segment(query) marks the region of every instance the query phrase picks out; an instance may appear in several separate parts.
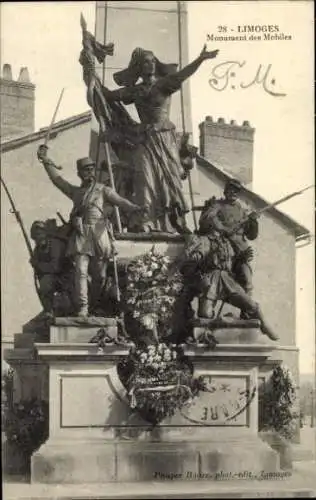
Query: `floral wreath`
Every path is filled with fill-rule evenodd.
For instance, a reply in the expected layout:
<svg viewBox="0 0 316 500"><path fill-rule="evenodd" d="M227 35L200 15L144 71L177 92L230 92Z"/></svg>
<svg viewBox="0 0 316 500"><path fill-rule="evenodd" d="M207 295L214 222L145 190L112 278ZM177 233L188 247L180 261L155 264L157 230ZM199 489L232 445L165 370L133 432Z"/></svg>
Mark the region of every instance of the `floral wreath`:
<svg viewBox="0 0 316 500"><path fill-rule="evenodd" d="M190 404L193 399L204 386L201 378L193 379L193 366L184 355L180 347L162 342L155 345L151 345L140 348L133 347L127 357L119 363L117 368L119 376L128 393L129 403L131 408L138 411L143 418L154 425L158 424L166 417L172 417L176 411Z"/></svg>

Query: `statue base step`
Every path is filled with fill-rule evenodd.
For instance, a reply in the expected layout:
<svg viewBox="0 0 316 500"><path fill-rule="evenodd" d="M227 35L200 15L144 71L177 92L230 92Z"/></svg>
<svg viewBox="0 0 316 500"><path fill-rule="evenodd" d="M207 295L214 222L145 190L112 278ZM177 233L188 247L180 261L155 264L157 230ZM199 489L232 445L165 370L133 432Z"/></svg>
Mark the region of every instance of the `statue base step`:
<svg viewBox="0 0 316 500"><path fill-rule="evenodd" d="M207 443L203 442L127 442L86 441L59 443L49 442L41 447L32 457L32 483L91 483L181 480L185 481L202 479L213 480L259 479L262 474L274 473L279 470L279 455L258 438L253 436L253 439L242 439L214 441L210 437Z"/></svg>
<svg viewBox="0 0 316 500"><path fill-rule="evenodd" d="M198 318L193 320L194 332L194 338L197 343L207 343L206 340L211 336L220 344L238 344L261 345L272 346L276 344L260 331L260 321L255 319L251 320L242 320L234 318L228 319L214 319Z"/></svg>
<svg viewBox="0 0 316 500"><path fill-rule="evenodd" d="M116 318L111 318L92 316L87 317L59 317L53 318L50 322L47 333L42 331L24 332L21 334L16 334L14 338L14 348L32 348L35 343L89 343L93 337L102 329L102 332L114 341L117 340L118 328L118 322Z"/></svg>

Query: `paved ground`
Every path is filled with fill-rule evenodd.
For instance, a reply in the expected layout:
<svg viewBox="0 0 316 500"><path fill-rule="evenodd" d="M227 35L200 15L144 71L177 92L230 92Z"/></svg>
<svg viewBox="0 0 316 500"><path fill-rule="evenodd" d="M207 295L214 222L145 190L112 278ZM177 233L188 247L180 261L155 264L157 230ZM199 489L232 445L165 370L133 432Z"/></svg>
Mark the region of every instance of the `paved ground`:
<svg viewBox="0 0 316 500"><path fill-rule="evenodd" d="M157 499L198 498L281 498L309 497L316 498L316 462L301 462L294 464L294 469L291 477L284 479L269 480L237 481L185 481L134 483L119 484L115 483L103 485L94 484L70 485L31 485L22 480L14 482L5 482L3 488L3 500L57 500L118 499Z"/></svg>

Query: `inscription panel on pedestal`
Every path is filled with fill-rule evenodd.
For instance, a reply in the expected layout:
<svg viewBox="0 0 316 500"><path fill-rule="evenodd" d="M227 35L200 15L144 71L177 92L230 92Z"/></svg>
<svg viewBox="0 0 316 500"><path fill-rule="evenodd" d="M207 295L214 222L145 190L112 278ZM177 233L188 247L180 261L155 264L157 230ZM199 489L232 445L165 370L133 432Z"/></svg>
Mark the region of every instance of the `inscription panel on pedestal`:
<svg viewBox="0 0 316 500"><path fill-rule="evenodd" d="M60 379L60 428L78 428L95 427L99 428L116 425L123 422L128 416L128 406L125 400L125 391L123 387L117 384L117 376L115 376L115 370L111 369L106 373L83 373L61 374Z"/></svg>
<svg viewBox="0 0 316 500"><path fill-rule="evenodd" d="M137 415L130 407L125 389L118 378L116 368L112 367L104 371L95 371L64 373L59 374L59 429L84 428L102 428L144 425L144 421L138 421ZM194 398L190 404L174 415L171 419L167 419L160 424L164 427L203 427L216 426L239 427L250 427L252 405L257 404L255 379L254 381L250 372L223 373L200 370L194 376L201 376L204 382L205 390L199 392L198 396Z"/></svg>

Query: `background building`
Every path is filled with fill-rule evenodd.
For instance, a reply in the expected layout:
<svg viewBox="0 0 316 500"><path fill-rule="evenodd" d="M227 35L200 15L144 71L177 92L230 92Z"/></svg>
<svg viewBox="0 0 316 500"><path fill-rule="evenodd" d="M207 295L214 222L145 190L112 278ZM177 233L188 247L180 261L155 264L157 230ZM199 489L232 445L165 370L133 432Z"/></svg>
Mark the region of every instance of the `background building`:
<svg viewBox="0 0 316 500"><path fill-rule="evenodd" d="M1 77L1 139L8 138L33 132L34 131L35 109L35 85L31 83L27 67L21 68L18 79L14 80L12 73L12 69L10 64L4 64Z"/></svg>

